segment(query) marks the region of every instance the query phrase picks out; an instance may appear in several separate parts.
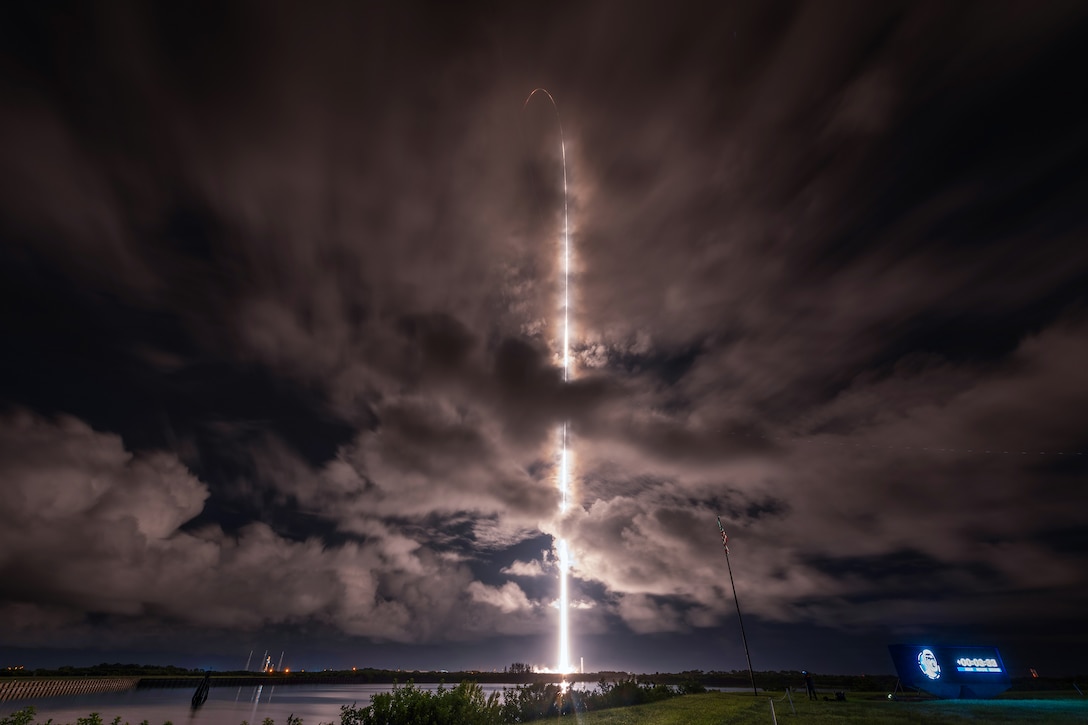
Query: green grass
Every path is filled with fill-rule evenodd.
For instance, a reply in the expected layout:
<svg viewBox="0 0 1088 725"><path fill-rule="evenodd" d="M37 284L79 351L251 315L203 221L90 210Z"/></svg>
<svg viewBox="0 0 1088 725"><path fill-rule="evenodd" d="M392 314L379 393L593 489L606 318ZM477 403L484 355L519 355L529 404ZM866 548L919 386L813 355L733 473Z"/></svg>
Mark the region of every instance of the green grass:
<svg viewBox="0 0 1088 725"><path fill-rule="evenodd" d="M837 725L843 723L874 725L924 724L931 725L1045 723L1049 725L1082 724L1088 721L1088 698L1068 699L1000 699L994 700L893 702L886 699L886 695L869 695L857 694L845 702L794 700L798 714L794 716L788 701L775 699L774 705L779 725ZM698 695L688 695L650 704L563 717L561 722L583 725L765 725L772 722L770 698L734 693L709 693Z"/></svg>

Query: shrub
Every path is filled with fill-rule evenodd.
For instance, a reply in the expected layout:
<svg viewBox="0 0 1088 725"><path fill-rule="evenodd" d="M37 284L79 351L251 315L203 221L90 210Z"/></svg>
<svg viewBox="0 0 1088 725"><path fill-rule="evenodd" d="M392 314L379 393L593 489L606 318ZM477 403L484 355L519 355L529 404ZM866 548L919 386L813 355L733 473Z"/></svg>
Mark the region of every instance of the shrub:
<svg viewBox="0 0 1088 725"><path fill-rule="evenodd" d="M679 690L681 694L700 694L708 692L706 688L703 684L694 680L689 680L679 685Z"/></svg>
<svg viewBox="0 0 1088 725"><path fill-rule="evenodd" d="M602 680L593 692L582 695L581 699L586 709L604 709L629 706L664 700L681 694L680 690L675 690L667 685L650 683L642 684L633 679L625 679L610 684Z"/></svg>
<svg viewBox="0 0 1088 725"><path fill-rule="evenodd" d="M396 687L390 693L378 693L372 696L370 706L359 708L355 706L342 706L341 711L341 725L414 725L419 722L431 725L498 725L502 724L498 693L485 697L479 683L463 682L452 690L440 685L436 692L418 689L411 681L405 687Z"/></svg>
<svg viewBox="0 0 1088 725"><path fill-rule="evenodd" d="M32 725L36 711L33 706L28 706L17 711L6 717L0 718L0 725Z"/></svg>
<svg viewBox="0 0 1088 725"><path fill-rule="evenodd" d="M561 692L560 687L554 684L534 683L503 691L503 703L501 709L502 723L524 723L560 713L561 708L560 702Z"/></svg>

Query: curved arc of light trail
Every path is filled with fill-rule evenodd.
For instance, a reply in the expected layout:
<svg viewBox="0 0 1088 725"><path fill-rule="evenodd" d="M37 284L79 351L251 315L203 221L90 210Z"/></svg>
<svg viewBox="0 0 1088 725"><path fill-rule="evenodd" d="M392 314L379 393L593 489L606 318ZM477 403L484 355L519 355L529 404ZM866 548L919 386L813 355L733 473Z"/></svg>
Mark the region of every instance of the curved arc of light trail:
<svg viewBox="0 0 1088 725"><path fill-rule="evenodd" d="M536 93L543 93L549 100L554 110L560 135L561 157L562 162L564 227L563 231L564 245L564 322L562 358L563 376L564 383L569 381L570 366L569 351L569 333L570 247L569 224L568 187L565 147L565 139L561 119L556 101L550 92L543 88L536 88L528 96L523 105L523 111L527 106Z"/></svg>
<svg viewBox="0 0 1088 725"><path fill-rule="evenodd" d="M570 249L568 187L564 133L557 103L551 93L543 88L535 88L527 97L523 105L523 112L536 93L542 93L548 98L554 110L559 130L563 178L563 328L562 355L563 381L568 382L570 378L569 336L570 330L569 310L570 306ZM569 647L569 601L568 578L570 566L570 554L568 544L564 538L558 537L555 541L560 573L558 670L564 674L572 671ZM568 422L564 422L559 432L560 464L558 483L561 496L560 505L560 515L568 512L570 483L568 446Z"/></svg>

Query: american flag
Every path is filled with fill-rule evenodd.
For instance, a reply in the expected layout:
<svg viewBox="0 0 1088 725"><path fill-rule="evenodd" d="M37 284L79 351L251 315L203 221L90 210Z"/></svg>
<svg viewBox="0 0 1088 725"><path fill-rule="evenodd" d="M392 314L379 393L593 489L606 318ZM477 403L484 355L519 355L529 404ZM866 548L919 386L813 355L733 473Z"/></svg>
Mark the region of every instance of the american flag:
<svg viewBox="0 0 1088 725"><path fill-rule="evenodd" d="M726 532L718 516L717 521L721 534L724 548L726 553L728 553L728 537Z"/></svg>

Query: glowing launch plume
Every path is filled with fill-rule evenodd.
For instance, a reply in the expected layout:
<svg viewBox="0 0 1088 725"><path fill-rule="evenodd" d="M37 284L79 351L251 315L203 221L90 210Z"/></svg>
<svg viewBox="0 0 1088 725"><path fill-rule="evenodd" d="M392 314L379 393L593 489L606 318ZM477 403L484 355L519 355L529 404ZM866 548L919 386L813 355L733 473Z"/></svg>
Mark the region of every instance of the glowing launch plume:
<svg viewBox="0 0 1088 725"><path fill-rule="evenodd" d="M526 97L523 110L537 93L545 95L553 106L559 130L563 178L563 241L562 250L563 288L563 327L561 357L564 383L570 380L570 356L569 351L570 329L570 245L568 199L565 140L557 104L550 92L543 88L536 88ZM557 538L555 544L559 568L560 589L559 610L558 671L564 673L572 672L569 645L569 609L568 578L571 561L569 549L565 538ZM560 514L566 514L569 506L570 486L570 465L568 447L568 423L564 422L559 431L559 467L557 482L560 494Z"/></svg>

